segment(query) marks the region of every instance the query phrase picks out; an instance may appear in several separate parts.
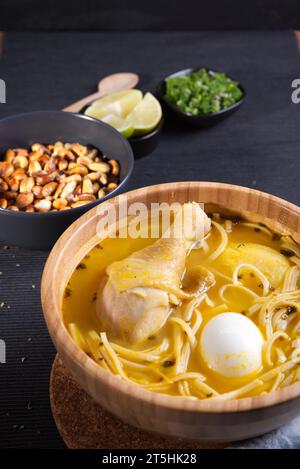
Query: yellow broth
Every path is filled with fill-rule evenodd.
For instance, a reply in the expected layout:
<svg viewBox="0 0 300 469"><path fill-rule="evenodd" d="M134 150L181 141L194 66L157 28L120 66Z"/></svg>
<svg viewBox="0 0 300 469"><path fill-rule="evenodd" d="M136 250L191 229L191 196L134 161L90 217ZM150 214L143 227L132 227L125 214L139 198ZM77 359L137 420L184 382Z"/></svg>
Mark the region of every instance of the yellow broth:
<svg viewBox="0 0 300 469"><path fill-rule="evenodd" d="M63 315L65 324L75 323L84 338L90 330L94 330L98 333L103 332L100 320L96 312L96 298L100 282L104 275L106 267L115 261L122 259L155 241L155 239L128 239L111 238L105 240L91 250L74 271L68 283L63 301ZM199 306L203 320L196 336L198 341L202 330L207 321L217 314L228 310L246 315L253 299L246 295L239 294L235 291L227 296L229 304L225 305L219 296L219 288L229 281L217 274L215 285L207 292L214 306L209 306L205 301ZM242 246L246 243L254 243L272 248L278 252L282 249L280 237L266 233L264 228L256 225L246 226L242 223L233 223L231 232L227 232L229 243L236 243ZM210 371L202 360L198 345L192 350L187 371L203 373L206 377L206 383L220 393L228 392L246 383L244 378L227 379ZM187 259L186 270L200 264L212 271L223 272L226 276L226 267L219 258L211 262L206 261L207 254L202 249L192 250ZM174 326L168 322L161 330L134 349L139 350L144 350L159 344L164 337L168 337L171 343L174 339L173 335ZM146 378L143 369L128 367L124 363L124 368L129 376L138 381L142 379L159 382L163 379L149 367ZM249 288L261 295L261 286L258 278L246 272L241 275L241 282ZM220 234L216 228L212 227L211 233L207 240L209 252L213 252L220 241ZM163 375L167 376L172 374L172 355L163 363L157 364ZM178 395L178 387L176 383L168 390L168 394ZM246 394L253 395L264 391L264 385ZM255 374L255 378L267 371L263 368ZM247 375L246 382L250 382L254 376ZM287 256L288 264L293 265ZM258 325L255 315L253 321ZM281 344L284 351L286 344ZM120 344L124 346L129 348L128 344ZM224 220L219 222L224 226Z"/></svg>

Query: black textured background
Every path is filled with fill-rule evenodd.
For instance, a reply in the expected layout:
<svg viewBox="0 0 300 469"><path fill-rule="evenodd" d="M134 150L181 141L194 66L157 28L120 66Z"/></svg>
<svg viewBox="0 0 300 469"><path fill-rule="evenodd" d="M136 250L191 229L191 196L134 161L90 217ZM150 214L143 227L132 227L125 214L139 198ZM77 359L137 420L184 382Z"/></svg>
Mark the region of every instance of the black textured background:
<svg viewBox="0 0 300 469"><path fill-rule="evenodd" d="M0 0L0 30L44 30L108 31L115 30L129 31L162 30L218 30L273 29L300 29L300 5L299 0L189 0L182 1L174 0L84 0Z"/></svg>
<svg viewBox="0 0 300 469"><path fill-rule="evenodd" d="M293 34L288 32L244 32L226 33L218 32L196 33L174 32L170 33L10 33L5 36L4 54L0 62L0 77L7 81L7 104L0 106L0 117L24 111L43 109L59 109L94 90L99 77L116 71L131 70L141 74L143 88L153 90L156 84L165 74L189 66L204 65L226 71L241 82L247 90L247 98L240 111L216 127L203 130L195 130L184 127L168 119L159 147L152 155L136 162L129 189L161 182L183 180L204 180L228 182L257 188L277 195L299 204L300 105L291 104L291 81L300 75L300 59ZM63 447L53 422L49 407L48 381L54 351L49 339L40 308L39 291L41 273L47 253L31 252L14 248L7 249L0 243L0 302L6 302L0 310L0 337L7 343L7 364L0 366L0 447Z"/></svg>

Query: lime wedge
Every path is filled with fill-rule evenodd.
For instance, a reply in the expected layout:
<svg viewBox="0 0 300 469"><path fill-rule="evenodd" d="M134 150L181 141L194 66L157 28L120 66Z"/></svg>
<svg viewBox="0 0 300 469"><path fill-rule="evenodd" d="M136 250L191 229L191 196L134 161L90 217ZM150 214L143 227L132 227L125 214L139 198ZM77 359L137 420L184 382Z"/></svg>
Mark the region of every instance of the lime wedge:
<svg viewBox="0 0 300 469"><path fill-rule="evenodd" d="M96 119L100 119L104 116L109 114L113 114L118 115L122 117L126 117L142 100L143 96L140 90L132 89L134 90L125 90L118 92L110 94L100 99L93 102L91 106L86 109L85 114Z"/></svg>
<svg viewBox="0 0 300 469"><path fill-rule="evenodd" d="M111 114L109 114L101 118L102 121L110 125L120 132L125 138L129 138L133 133L134 132L134 128L132 124L127 120L117 115Z"/></svg>
<svg viewBox="0 0 300 469"><path fill-rule="evenodd" d="M126 118L130 122L134 125L134 135L144 135L152 131L159 123L162 117L162 111L161 106L159 102L152 94L148 92L145 95L142 101L140 101L132 111Z"/></svg>

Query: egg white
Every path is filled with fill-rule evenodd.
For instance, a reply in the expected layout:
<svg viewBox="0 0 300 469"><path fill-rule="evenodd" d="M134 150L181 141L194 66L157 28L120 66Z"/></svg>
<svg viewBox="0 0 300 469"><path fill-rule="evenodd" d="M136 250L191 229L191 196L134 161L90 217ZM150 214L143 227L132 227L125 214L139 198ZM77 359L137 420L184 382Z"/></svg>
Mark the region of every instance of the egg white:
<svg viewBox="0 0 300 469"><path fill-rule="evenodd" d="M213 317L204 327L200 339L200 352L203 359L207 366L213 371L227 378L243 377L252 374L260 369L262 365L262 350L264 339L258 327L248 318L238 313L230 312L226 312Z"/></svg>

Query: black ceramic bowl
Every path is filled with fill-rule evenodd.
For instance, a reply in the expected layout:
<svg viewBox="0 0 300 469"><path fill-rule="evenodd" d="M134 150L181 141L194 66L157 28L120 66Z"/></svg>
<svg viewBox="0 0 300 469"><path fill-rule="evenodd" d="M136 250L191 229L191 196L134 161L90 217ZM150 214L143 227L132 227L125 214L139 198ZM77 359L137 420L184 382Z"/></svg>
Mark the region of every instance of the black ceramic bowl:
<svg viewBox="0 0 300 469"><path fill-rule="evenodd" d="M167 76L160 82L157 88L157 94L160 100L165 104L168 109L182 120L191 125L195 127L204 127L213 125L221 121L225 118L237 111L243 102L246 94L244 89L239 82L239 87L243 94L240 100L231 106L227 108L214 113L197 115L195 116L186 112L182 111L179 107L172 103L167 99L165 95L166 85L166 81L170 78L178 77L183 75L187 75L199 70L200 68L204 68L208 71L216 73L216 71L206 67L198 67L196 68L190 68L184 69ZM233 80L233 78L226 74L230 78Z"/></svg>
<svg viewBox="0 0 300 469"><path fill-rule="evenodd" d="M153 152L157 146L159 142L160 137L163 125L163 117L160 122L156 128L149 133L145 135L136 137L129 138L128 140L133 150L135 159L139 159Z"/></svg>
<svg viewBox="0 0 300 469"><path fill-rule="evenodd" d="M133 169L134 160L131 148L127 141L121 135L109 125L86 116L59 111L42 111L22 114L0 120L0 159L8 148L28 147L35 142L47 144L57 141L80 143L84 145L90 144L98 148L108 157L120 161L120 183L118 187L103 198L80 207L64 211L41 213L16 212L0 208L0 240L6 243L30 249L50 249L62 232L76 219L89 209L107 199L116 195L125 188Z"/></svg>
<svg viewBox="0 0 300 469"><path fill-rule="evenodd" d="M144 157L153 152L156 148L159 142L163 125L163 117L160 122L156 128L148 134L141 136L129 138L128 141L132 148L134 154L134 158L137 159ZM88 104L81 109L80 114L85 115L84 113L89 106Z"/></svg>

